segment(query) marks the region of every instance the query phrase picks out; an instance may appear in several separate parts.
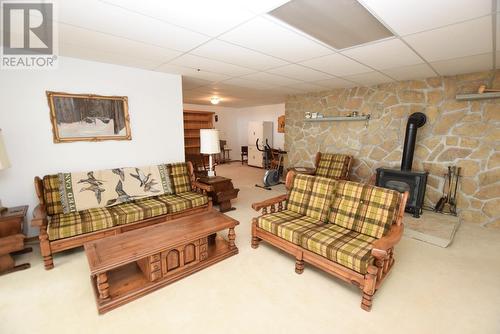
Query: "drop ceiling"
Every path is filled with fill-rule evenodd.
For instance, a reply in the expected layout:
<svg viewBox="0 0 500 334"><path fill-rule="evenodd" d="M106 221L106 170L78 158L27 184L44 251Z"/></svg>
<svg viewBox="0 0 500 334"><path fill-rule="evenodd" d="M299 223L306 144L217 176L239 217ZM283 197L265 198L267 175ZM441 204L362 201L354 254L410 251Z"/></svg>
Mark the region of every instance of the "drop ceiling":
<svg viewBox="0 0 500 334"><path fill-rule="evenodd" d="M491 69L500 54L498 25L493 27L492 16L498 17L495 0L358 0L359 4L380 21L393 36L343 49L337 49L268 14L290 1L283 0L77 0L59 0L58 5L59 49L61 55L182 75L184 103L209 104L212 96L222 97L219 105L237 107L284 102L285 95L361 85L369 85L400 80L415 79L439 75L449 75ZM353 0L329 0L337 3L356 2Z"/></svg>

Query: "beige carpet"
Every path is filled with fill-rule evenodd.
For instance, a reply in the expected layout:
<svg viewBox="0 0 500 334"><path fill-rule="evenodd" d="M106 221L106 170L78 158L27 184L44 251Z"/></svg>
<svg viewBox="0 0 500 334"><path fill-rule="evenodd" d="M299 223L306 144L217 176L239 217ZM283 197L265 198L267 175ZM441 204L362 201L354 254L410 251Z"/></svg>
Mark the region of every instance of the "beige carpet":
<svg viewBox="0 0 500 334"><path fill-rule="evenodd" d="M97 315L88 275L87 263L82 249L55 256L55 269L45 272L38 253L25 256L19 260L29 260L33 267L25 271L0 277L0 334L29 333L190 333L375 333L500 333L500 231L487 229L474 225L462 224L449 248L441 248L408 238L403 238L396 250L396 263L393 271L375 297L373 310L369 313L360 310L361 295L357 289L307 265L302 275L295 274L293 258L263 243L257 250L250 249L250 219L257 214L249 207L251 202L279 194L279 190L266 191L253 186L264 173L260 170L234 164L217 168L219 175L234 177L234 182L241 190L235 205L238 209L229 214L242 222L236 231L240 254L104 315Z"/></svg>

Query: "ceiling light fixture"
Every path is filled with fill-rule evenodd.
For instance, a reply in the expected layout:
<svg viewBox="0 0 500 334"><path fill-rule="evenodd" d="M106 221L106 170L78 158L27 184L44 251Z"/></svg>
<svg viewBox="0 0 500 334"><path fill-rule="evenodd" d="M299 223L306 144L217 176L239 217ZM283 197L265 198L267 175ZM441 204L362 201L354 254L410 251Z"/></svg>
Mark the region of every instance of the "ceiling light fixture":
<svg viewBox="0 0 500 334"><path fill-rule="evenodd" d="M210 100L210 102L214 105L215 105L219 104L220 100L220 98L218 97L212 97Z"/></svg>
<svg viewBox="0 0 500 334"><path fill-rule="evenodd" d="M337 1L327 0L292 0L271 11L270 15L338 50L393 36L393 34L381 23L364 7L358 1L348 0Z"/></svg>

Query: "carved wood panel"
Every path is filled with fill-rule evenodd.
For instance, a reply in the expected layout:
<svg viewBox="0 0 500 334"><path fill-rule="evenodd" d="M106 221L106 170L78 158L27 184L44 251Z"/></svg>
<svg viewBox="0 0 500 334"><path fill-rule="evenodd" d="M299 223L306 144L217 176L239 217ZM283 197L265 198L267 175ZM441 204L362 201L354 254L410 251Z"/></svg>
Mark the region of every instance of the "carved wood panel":
<svg viewBox="0 0 500 334"><path fill-rule="evenodd" d="M197 259L196 254L196 246L192 243L188 244L184 247L184 265L186 265L196 260Z"/></svg>
<svg viewBox="0 0 500 334"><path fill-rule="evenodd" d="M179 250L175 249L166 252L164 266L163 265L164 271L163 269L164 274L172 271L180 267L181 265L180 258L180 254Z"/></svg>
<svg viewBox="0 0 500 334"><path fill-rule="evenodd" d="M182 269L196 264L204 260L208 257L208 239L205 237L175 248L166 250L162 252L137 261L138 265L147 278L152 282L161 278L177 272Z"/></svg>

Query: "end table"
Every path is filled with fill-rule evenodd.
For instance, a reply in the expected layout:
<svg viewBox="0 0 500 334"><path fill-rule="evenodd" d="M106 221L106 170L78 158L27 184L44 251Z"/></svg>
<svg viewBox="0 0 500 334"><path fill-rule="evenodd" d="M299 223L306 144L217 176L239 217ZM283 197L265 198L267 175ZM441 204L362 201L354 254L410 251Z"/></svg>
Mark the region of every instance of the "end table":
<svg viewBox="0 0 500 334"><path fill-rule="evenodd" d="M24 241L25 237L24 233L25 223L25 219L28 208L28 206L11 207L0 214L0 275L20 270L26 269L30 267L29 263L22 264L16 266L12 255L17 255L33 251L31 247L24 248Z"/></svg>
<svg viewBox="0 0 500 334"><path fill-rule="evenodd" d="M235 210L235 208L231 206L231 199L237 198L239 190L234 188L231 179L219 176L213 177L202 177L198 179L199 182L208 185L212 189L207 193L213 199L213 203L219 205L219 212L226 212L231 210Z"/></svg>

